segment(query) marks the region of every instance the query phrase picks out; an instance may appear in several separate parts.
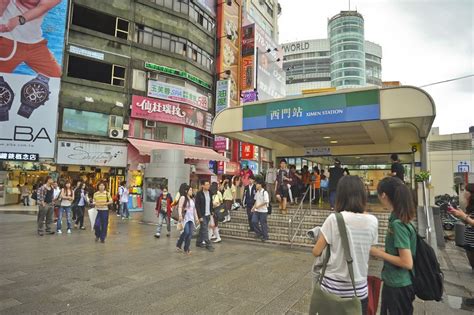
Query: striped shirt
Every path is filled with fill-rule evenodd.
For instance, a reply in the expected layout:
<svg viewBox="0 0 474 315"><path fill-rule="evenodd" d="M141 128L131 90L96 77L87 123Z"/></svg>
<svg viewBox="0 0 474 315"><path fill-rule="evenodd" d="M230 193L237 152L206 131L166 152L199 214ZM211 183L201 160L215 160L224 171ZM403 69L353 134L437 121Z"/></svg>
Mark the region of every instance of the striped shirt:
<svg viewBox="0 0 474 315"><path fill-rule="evenodd" d="M354 289L351 281L348 282L334 279L330 277L324 276L321 285L322 290L339 296L343 298L352 298L354 295ZM364 281L355 282L356 291L358 299L364 299L368 297L368 287L367 280L362 280Z"/></svg>
<svg viewBox="0 0 474 315"><path fill-rule="evenodd" d="M474 249L474 227L469 225L466 225L464 236L465 240L465 245L469 247ZM471 219L474 219L474 213L472 213L469 215Z"/></svg>
<svg viewBox="0 0 474 315"><path fill-rule="evenodd" d="M97 209L98 210L108 210L108 201L109 203L112 199L109 193L106 191L102 192L98 191L94 193L93 199L95 206Z"/></svg>

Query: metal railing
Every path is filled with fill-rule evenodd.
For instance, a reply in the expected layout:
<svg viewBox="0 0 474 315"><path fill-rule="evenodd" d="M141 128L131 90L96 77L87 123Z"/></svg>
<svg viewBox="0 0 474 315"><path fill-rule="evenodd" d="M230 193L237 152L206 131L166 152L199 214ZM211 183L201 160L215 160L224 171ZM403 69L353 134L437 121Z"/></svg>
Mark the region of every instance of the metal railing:
<svg viewBox="0 0 474 315"><path fill-rule="evenodd" d="M312 183L311 183L306 190L295 213L289 218L288 238L290 245L291 246L292 246L295 238L300 230L304 220L307 210L312 210L312 204L313 194ZM293 226L298 216L303 209L303 212L296 228L294 232L293 231ZM304 202L308 194L309 194L309 207L304 207Z"/></svg>

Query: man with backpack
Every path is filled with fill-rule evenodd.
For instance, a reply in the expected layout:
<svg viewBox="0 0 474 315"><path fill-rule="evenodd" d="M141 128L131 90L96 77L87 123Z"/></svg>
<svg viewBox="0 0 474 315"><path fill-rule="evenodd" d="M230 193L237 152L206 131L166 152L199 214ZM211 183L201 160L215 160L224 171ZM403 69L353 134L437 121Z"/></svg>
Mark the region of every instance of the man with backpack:
<svg viewBox="0 0 474 315"><path fill-rule="evenodd" d="M268 192L263 189L264 184L262 179L257 179L256 184L255 203L251 210L252 214L252 223L254 231L258 239L259 238L264 242L269 239L268 234L267 216L268 214L268 206L270 202Z"/></svg>

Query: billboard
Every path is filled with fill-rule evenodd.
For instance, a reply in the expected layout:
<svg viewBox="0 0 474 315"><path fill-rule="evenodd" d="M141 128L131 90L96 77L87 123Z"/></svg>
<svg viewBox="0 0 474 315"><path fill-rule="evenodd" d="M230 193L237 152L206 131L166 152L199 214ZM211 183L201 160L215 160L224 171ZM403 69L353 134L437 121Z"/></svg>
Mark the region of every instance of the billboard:
<svg viewBox="0 0 474 315"><path fill-rule="evenodd" d="M219 46L219 53L217 67L217 71L219 75L218 79L230 79L230 106L239 106L240 64L241 28L241 0L233 0L231 5L227 5L225 1L218 5L218 37L220 41ZM226 74L225 71L230 71L230 75Z"/></svg>
<svg viewBox="0 0 474 315"><path fill-rule="evenodd" d="M68 0L50 1L47 6L41 1L4 1L0 2L0 151L27 154L38 154L40 159L54 157L60 82L64 44L67 9ZM27 12L35 11L37 18L30 20Z"/></svg>
<svg viewBox="0 0 474 315"><path fill-rule="evenodd" d="M229 105L230 103L231 81L229 80L218 80L216 84L216 114L230 106Z"/></svg>
<svg viewBox="0 0 474 315"><path fill-rule="evenodd" d="M187 89L183 87L165 83L153 80L148 80L148 91L147 96L157 98L168 100L175 101L191 105L200 109L207 111L209 106L209 98L206 96L194 91Z"/></svg>
<svg viewBox="0 0 474 315"><path fill-rule="evenodd" d="M63 140L58 140L57 161L58 164L71 165L103 166L112 167L127 167L127 145L114 143L110 144L77 141Z"/></svg>
<svg viewBox="0 0 474 315"><path fill-rule="evenodd" d="M242 72L241 79L242 77L241 86L241 91L254 90L255 86L255 60L254 55L252 55L248 56L242 57Z"/></svg>
<svg viewBox="0 0 474 315"><path fill-rule="evenodd" d="M177 103L165 100L161 100L134 95L132 97L132 106L131 117L136 118L154 121L184 125L190 127L210 132L212 123L212 115L206 112L191 106Z"/></svg>

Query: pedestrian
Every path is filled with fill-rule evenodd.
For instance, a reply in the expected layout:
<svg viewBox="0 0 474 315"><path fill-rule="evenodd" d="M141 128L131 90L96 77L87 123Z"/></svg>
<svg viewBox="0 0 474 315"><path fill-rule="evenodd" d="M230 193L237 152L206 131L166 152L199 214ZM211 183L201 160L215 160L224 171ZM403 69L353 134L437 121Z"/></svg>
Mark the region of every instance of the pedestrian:
<svg viewBox="0 0 474 315"><path fill-rule="evenodd" d="M302 180L302 176L297 173L295 165L291 165L289 175L290 173L290 184L289 182L290 195L291 203L296 204L298 203L298 199L300 196L301 192Z"/></svg>
<svg viewBox="0 0 474 315"><path fill-rule="evenodd" d="M39 208L37 219L37 232L40 237L44 235L43 229L44 223L46 226L46 234L55 234L55 232L51 230L51 225L53 221L53 209L54 205L53 202L54 194L54 190L52 186L53 181L51 177L47 176L44 184L38 189L37 194L37 201Z"/></svg>
<svg viewBox="0 0 474 315"><path fill-rule="evenodd" d="M321 290L345 298L352 298L355 294L361 301L363 315L367 314L368 300L368 286L367 279L371 246L378 242L378 221L376 217L367 213L367 196L363 182L358 176L346 176L338 182L335 211L342 215L346 228L354 275L355 289L352 283L336 216L334 213L330 214L322 225L320 235L313 249L313 255L317 257L322 254L327 245L330 245L330 258L323 278L321 282Z"/></svg>
<svg viewBox="0 0 474 315"><path fill-rule="evenodd" d="M466 211L464 213L462 210L450 208L449 212L463 221L466 225L464 237L465 239L465 246L466 254L473 272L474 272L474 184L471 183L466 185L464 193L462 195L460 202L461 204L465 203L466 207L465 206Z"/></svg>
<svg viewBox="0 0 474 315"><path fill-rule="evenodd" d="M211 214L212 206L212 202L210 190L210 180L203 180L201 183L201 189L197 193L195 199L195 206L200 225L199 235L196 242L196 246L202 248L206 248L210 251L214 250L209 239L209 235L208 231Z"/></svg>
<svg viewBox="0 0 474 315"><path fill-rule="evenodd" d="M410 189L397 177L386 177L379 182L377 189L379 199L384 207L391 211L385 242L385 250L374 247L371 250L371 255L384 260L384 265L382 271L382 277L383 283L381 309L381 315L392 314L399 314L408 315L413 314L413 302L415 298L415 291L413 287L410 271L413 267L413 259L416 255L416 232L411 222L415 216L416 210L412 195Z"/></svg>
<svg viewBox="0 0 474 315"><path fill-rule="evenodd" d="M282 214L287 214L287 203L289 196L289 190L288 185L290 182L290 178L289 171L287 167L287 163L285 159L281 159L280 162L280 167L277 172L276 187L276 197L279 204L279 208Z"/></svg>
<svg viewBox="0 0 474 315"><path fill-rule="evenodd" d="M391 169L391 175L397 177L404 182L404 177L405 171L403 166L400 162L398 155L399 154L391 154L391 158L390 156L392 162Z"/></svg>
<svg viewBox="0 0 474 315"><path fill-rule="evenodd" d="M316 165L313 169L313 173L311 177L311 180L313 185L313 189L314 193L313 194L313 198L312 202L314 202L319 205L320 199L321 181L321 177L320 172L317 166Z"/></svg>
<svg viewBox="0 0 474 315"><path fill-rule="evenodd" d="M125 219L129 219L129 211L128 207L129 195L129 190L126 185L126 181L122 181L120 186L119 187L118 191L120 203L120 213L122 220Z"/></svg>
<svg viewBox="0 0 474 315"><path fill-rule="evenodd" d="M300 193L303 194L305 193L310 185L312 174L309 170L309 169L308 165L304 165L302 169L301 174L302 188ZM307 197L309 198L309 193Z"/></svg>
<svg viewBox="0 0 474 315"><path fill-rule="evenodd" d="M21 199L23 203L23 206L30 206L29 198L30 192L29 188L27 184L28 183L24 183L21 187Z"/></svg>
<svg viewBox="0 0 474 315"><path fill-rule="evenodd" d="M339 181L344 175L344 171L341 166L341 162L337 159L335 159L334 166L335 167L330 168L329 171L329 197L331 210L334 210L335 203L337 191L337 186Z"/></svg>
<svg viewBox="0 0 474 315"><path fill-rule="evenodd" d="M59 216L59 212L61 200L61 189L58 184L57 181L53 181L53 196L54 222L57 222Z"/></svg>
<svg viewBox="0 0 474 315"><path fill-rule="evenodd" d="M269 239L268 232L267 218L268 212L268 206L270 202L269 196L268 192L264 188L264 183L262 179L257 179L256 184L255 203L251 210L252 212L252 222L255 233L257 238L259 238L264 242Z"/></svg>
<svg viewBox="0 0 474 315"><path fill-rule="evenodd" d="M276 202L275 188L275 184L277 176L277 171L274 167L274 165L273 160L271 163L270 161L270 166L266 171L266 176L265 180L266 184L266 189L269 194L270 200L271 204L272 203Z"/></svg>
<svg viewBox="0 0 474 315"><path fill-rule="evenodd" d="M181 252L183 243L184 243L184 253L187 255L191 255L190 247L192 235L195 228L195 222L198 222L199 220L195 204L193 197L193 190L191 186L186 184L184 187L183 184L180 188L180 196L178 204L179 221L183 226L183 231L180 236L177 242L176 246L178 252ZM203 228L201 222L201 231ZM205 232L208 233L207 228L206 228Z"/></svg>
<svg viewBox="0 0 474 315"><path fill-rule="evenodd" d="M72 209L72 219L75 223L78 217L77 214L77 207L79 200L81 197L80 191L82 186L82 181L80 180L78 180L76 184L76 186L74 190L74 195L75 199L73 200Z"/></svg>
<svg viewBox="0 0 474 315"><path fill-rule="evenodd" d="M170 222L172 209L173 199L171 195L168 191L168 187L162 187L162 193L157 199L155 210L156 214L158 218L158 224L156 232L154 236L156 238L160 238L163 222L166 222L167 228L167 232L166 236L168 237L170 236L171 226Z"/></svg>
<svg viewBox="0 0 474 315"><path fill-rule="evenodd" d="M76 230L79 226L79 229L84 230L85 230L84 221L85 212L85 208L89 203L89 198L85 183L81 183L80 187L76 188L74 192L74 197L77 202L75 207L76 209L76 217L77 215L75 222L74 227Z"/></svg>
<svg viewBox="0 0 474 315"><path fill-rule="evenodd" d="M217 181L211 184L210 190L212 198L213 204L213 208L210 225L209 226L209 239L214 243L220 243L221 241L218 224L218 220L216 212L221 210L224 202L223 196L219 189Z"/></svg>
<svg viewBox="0 0 474 315"><path fill-rule="evenodd" d="M252 175L249 179L249 185L244 188L243 205L246 209L248 217L248 221L249 227L248 231L250 232L254 232L254 227L252 223L252 209L255 203L255 196L256 190L255 181L255 177Z"/></svg>
<svg viewBox="0 0 474 315"><path fill-rule="evenodd" d="M234 176L232 179L232 194L236 204L239 204L239 208L242 204L243 194L243 189L240 176Z"/></svg>
<svg viewBox="0 0 474 315"><path fill-rule="evenodd" d="M255 175L253 173L253 172L249 167L248 165L244 165L246 166L241 170L240 175L242 182L244 186L244 187L249 185L250 181L250 177Z"/></svg>
<svg viewBox="0 0 474 315"><path fill-rule="evenodd" d="M67 232L69 234L71 234L71 206L74 199L74 192L71 187L71 182L67 181L63 189L61 189L60 198L61 198L60 205L59 214L57 222L57 233L62 235L62 218L64 212L66 214Z"/></svg>
<svg viewBox="0 0 474 315"><path fill-rule="evenodd" d="M100 240L101 243L104 243L107 235L108 222L109 216L109 206L113 201L110 195L106 190L105 182L100 182L98 185L98 190L94 193L92 202L97 210L97 216L94 224L95 236L96 236L95 240L96 242Z"/></svg>
<svg viewBox="0 0 474 315"><path fill-rule="evenodd" d="M227 214L225 217L224 221L222 223L230 222L231 220L230 212L232 208L233 203L235 202L234 195L232 191L232 187L230 182L229 179L225 179L223 185L223 193L224 207Z"/></svg>

